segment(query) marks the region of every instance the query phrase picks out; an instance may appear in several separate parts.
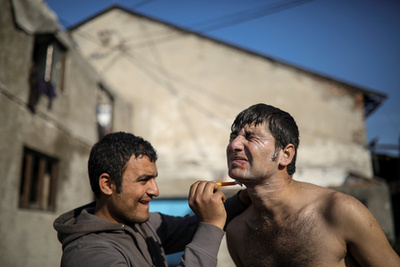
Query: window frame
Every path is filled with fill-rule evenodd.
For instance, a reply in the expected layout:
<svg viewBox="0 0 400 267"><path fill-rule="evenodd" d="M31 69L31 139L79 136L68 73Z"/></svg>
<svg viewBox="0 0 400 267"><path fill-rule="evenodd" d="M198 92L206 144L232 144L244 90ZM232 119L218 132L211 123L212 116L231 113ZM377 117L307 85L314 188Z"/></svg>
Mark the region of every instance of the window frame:
<svg viewBox="0 0 400 267"><path fill-rule="evenodd" d="M35 68L38 74L39 78L43 78L45 82L51 83L54 88L55 92L63 92L64 88L65 70L65 65L67 52L67 48L52 34L36 34L34 40L34 47L32 57L32 61Z"/></svg>
<svg viewBox="0 0 400 267"><path fill-rule="evenodd" d="M59 163L58 159L32 149L25 146L23 150L23 158L22 163L20 184L19 201L19 209L25 209L47 211L55 211L56 205L57 182L58 178Z"/></svg>
<svg viewBox="0 0 400 267"><path fill-rule="evenodd" d="M97 93L96 114L96 120L98 131L98 136L99 140L107 134L113 131L114 118L114 114L115 110L114 109L115 103L114 96L101 84L99 84L99 87ZM105 124L101 123L101 117L100 119L102 108L101 109L102 104L109 107L109 123Z"/></svg>

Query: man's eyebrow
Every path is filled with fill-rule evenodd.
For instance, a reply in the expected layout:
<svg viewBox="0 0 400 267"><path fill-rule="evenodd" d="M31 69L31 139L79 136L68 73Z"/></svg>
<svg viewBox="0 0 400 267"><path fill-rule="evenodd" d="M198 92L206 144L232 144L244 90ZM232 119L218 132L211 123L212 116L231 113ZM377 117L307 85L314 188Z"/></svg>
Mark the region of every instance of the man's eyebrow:
<svg viewBox="0 0 400 267"><path fill-rule="evenodd" d="M244 135L246 136L257 135L254 131L250 129L246 129L245 131L244 129ZM230 135L239 135L240 130L236 129L232 131L231 131Z"/></svg>
<svg viewBox="0 0 400 267"><path fill-rule="evenodd" d="M253 135L255 135L255 132L254 131L250 129L246 129L244 132L246 136Z"/></svg>
<svg viewBox="0 0 400 267"><path fill-rule="evenodd" d="M137 180L138 181L142 181L149 180L153 178L156 178L158 176L158 172L156 175L144 174L138 177Z"/></svg>

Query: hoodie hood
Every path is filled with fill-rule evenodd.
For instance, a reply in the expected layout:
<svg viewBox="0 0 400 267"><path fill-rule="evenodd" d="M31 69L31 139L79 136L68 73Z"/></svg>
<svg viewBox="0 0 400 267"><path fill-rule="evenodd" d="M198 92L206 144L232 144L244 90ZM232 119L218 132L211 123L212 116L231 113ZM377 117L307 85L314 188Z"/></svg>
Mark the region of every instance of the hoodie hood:
<svg viewBox="0 0 400 267"><path fill-rule="evenodd" d="M57 233L58 240L62 243L63 249L71 242L85 235L96 232L113 231L123 231L125 225L117 223L113 223L94 215L94 213L96 202L91 203L65 213L60 216L54 221L53 226Z"/></svg>

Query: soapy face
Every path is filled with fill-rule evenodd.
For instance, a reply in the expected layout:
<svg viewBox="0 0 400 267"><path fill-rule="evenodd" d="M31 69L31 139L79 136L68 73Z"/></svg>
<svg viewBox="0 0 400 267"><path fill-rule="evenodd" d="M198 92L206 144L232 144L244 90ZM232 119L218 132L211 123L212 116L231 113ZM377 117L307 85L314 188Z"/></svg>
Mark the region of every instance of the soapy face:
<svg viewBox="0 0 400 267"><path fill-rule="evenodd" d="M246 125L240 129L234 129L231 134L229 143L227 147L227 157L229 173L229 176L236 180L245 184L254 181L271 177L277 172L279 165L279 160L281 156L281 150L275 148L275 140L272 136L266 124L264 123L256 125Z"/></svg>

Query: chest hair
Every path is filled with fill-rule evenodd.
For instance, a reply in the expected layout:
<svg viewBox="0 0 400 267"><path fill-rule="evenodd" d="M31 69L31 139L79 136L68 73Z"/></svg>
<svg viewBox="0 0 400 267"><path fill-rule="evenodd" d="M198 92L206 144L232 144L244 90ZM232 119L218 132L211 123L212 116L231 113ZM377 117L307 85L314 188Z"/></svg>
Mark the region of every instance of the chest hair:
<svg viewBox="0 0 400 267"><path fill-rule="evenodd" d="M274 221L267 218L262 218L251 219L247 221L245 229L246 233L244 243L246 249L245 266L283 266L287 267L292 266L318 266L317 257L317 243L319 233L316 226L317 223L315 218L295 215L283 219L279 221Z"/></svg>

